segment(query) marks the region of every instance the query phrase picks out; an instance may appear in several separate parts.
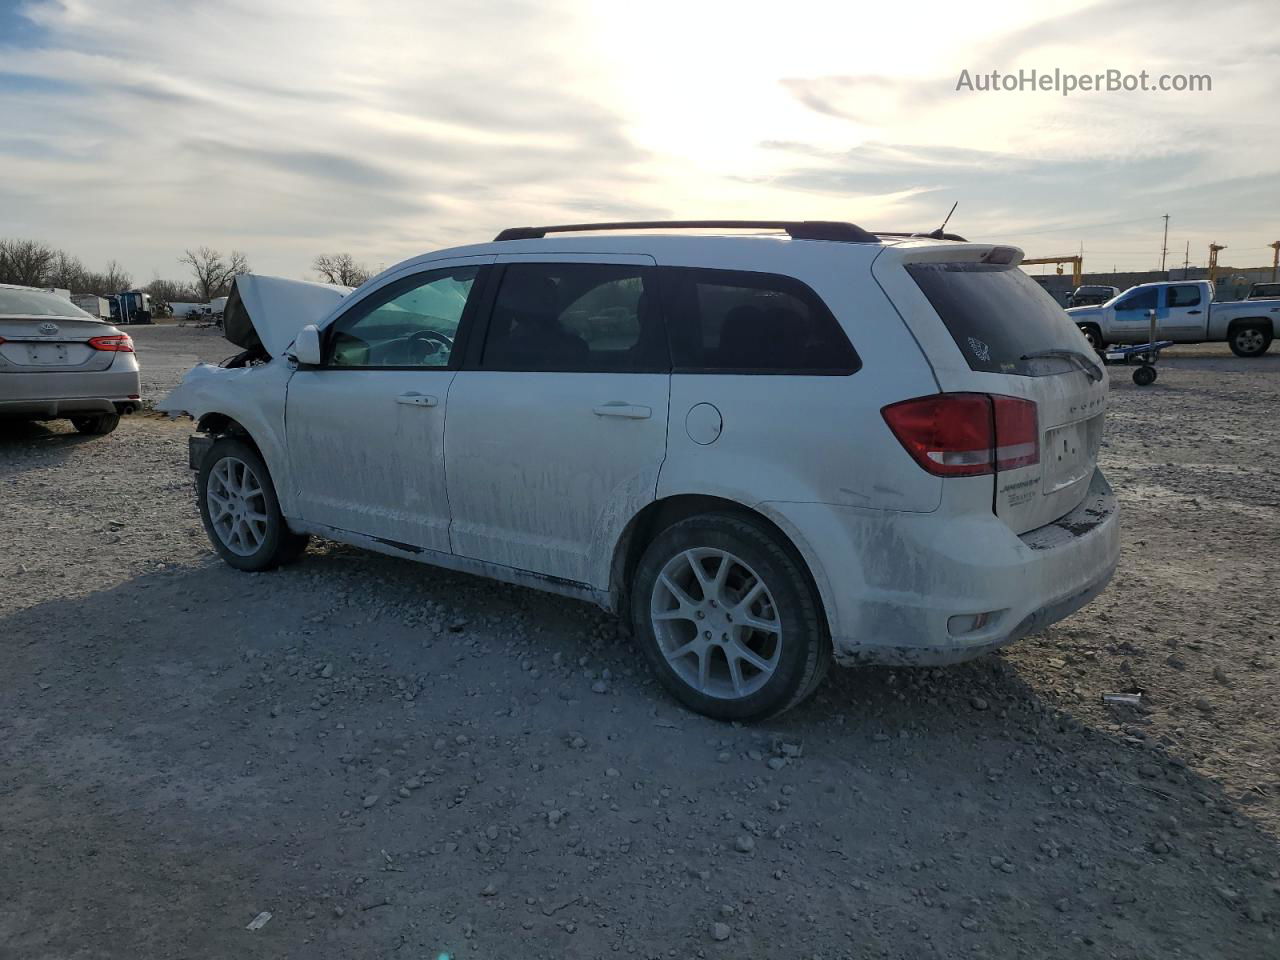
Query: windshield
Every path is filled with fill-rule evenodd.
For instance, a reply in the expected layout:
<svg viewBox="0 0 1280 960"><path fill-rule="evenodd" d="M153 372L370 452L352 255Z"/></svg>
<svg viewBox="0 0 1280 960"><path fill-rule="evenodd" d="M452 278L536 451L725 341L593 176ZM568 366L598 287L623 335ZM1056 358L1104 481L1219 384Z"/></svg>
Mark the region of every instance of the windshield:
<svg viewBox="0 0 1280 960"><path fill-rule="evenodd" d="M1062 372L1063 363L1049 363L1029 355L1056 350L1088 351L1087 344L1071 319L1043 288L1017 267L999 264L971 263L919 263L906 265L909 273L935 309L973 371L1033 376Z"/></svg>
<svg viewBox="0 0 1280 960"><path fill-rule="evenodd" d="M83 319L95 319L68 300L58 295L43 291L6 288L0 288L0 316L41 317L53 317Z"/></svg>

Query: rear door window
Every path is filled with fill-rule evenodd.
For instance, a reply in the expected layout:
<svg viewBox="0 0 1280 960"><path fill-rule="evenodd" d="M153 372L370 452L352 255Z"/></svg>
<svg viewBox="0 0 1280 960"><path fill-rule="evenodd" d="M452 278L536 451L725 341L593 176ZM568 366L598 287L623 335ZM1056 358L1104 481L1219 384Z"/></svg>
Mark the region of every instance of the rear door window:
<svg viewBox="0 0 1280 960"><path fill-rule="evenodd" d="M859 358L834 316L814 291L796 278L758 272L666 267L664 274L667 324L674 372L799 374L804 375L848 375L860 367Z"/></svg>
<svg viewBox="0 0 1280 960"><path fill-rule="evenodd" d="M971 370L975 371L1033 376L1056 372L1051 366L1029 356L1047 350L1081 350L1086 348L1076 327L1059 305L1032 278L1013 265L981 263L913 263L905 267L945 325Z"/></svg>
<svg viewBox="0 0 1280 960"><path fill-rule="evenodd" d="M1199 306L1201 300L1200 288L1196 285L1178 285L1167 288L1167 306L1171 308Z"/></svg>
<svg viewBox="0 0 1280 960"><path fill-rule="evenodd" d="M509 263L503 270L493 308L480 365L482 369L517 371L605 372L667 372L669 364L657 296L651 289L652 268L617 263Z"/></svg>

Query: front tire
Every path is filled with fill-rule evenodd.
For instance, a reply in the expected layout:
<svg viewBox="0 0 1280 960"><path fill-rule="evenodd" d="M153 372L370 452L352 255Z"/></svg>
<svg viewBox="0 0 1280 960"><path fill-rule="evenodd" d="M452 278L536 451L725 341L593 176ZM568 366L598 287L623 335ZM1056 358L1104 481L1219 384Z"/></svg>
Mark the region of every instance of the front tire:
<svg viewBox="0 0 1280 960"><path fill-rule="evenodd" d="M110 413L70 418L73 425L78 432L84 435L99 436L110 434L118 427L120 420L120 414Z"/></svg>
<svg viewBox="0 0 1280 960"><path fill-rule="evenodd" d="M1255 325L1239 326L1230 332L1229 339L1229 347L1237 357L1250 358L1260 356L1266 353L1272 341L1272 335L1265 327Z"/></svg>
<svg viewBox="0 0 1280 960"><path fill-rule="evenodd" d="M756 720L779 714L806 699L821 682L831 660L831 643L818 598L801 561L766 527L752 519L725 514L703 514L677 523L660 533L644 552L631 585L631 617L634 634L663 684L679 702L695 711L719 720Z"/></svg>
<svg viewBox="0 0 1280 960"><path fill-rule="evenodd" d="M234 437L222 437L213 444L203 458L197 479L198 502L203 524L212 545L226 563L238 569L253 572L268 570L294 559L305 549L308 537L290 532L282 514L267 467L258 453L244 441Z"/></svg>

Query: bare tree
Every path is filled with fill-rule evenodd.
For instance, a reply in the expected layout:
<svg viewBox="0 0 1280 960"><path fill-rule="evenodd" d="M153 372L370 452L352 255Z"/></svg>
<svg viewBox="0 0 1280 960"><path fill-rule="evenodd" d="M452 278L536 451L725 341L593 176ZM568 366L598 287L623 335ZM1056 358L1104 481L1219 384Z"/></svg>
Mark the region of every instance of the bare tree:
<svg viewBox="0 0 1280 960"><path fill-rule="evenodd" d="M198 302L199 294L187 283L155 277L144 289L156 300L169 304L176 302Z"/></svg>
<svg viewBox="0 0 1280 960"><path fill-rule="evenodd" d="M107 262L105 269L99 276L102 284L109 293L119 293L133 288L133 280L131 274L120 264L113 259Z"/></svg>
<svg viewBox="0 0 1280 960"><path fill-rule="evenodd" d="M37 287L52 286L50 280L60 252L38 241L12 239L0 241L0 282Z"/></svg>
<svg viewBox="0 0 1280 960"><path fill-rule="evenodd" d="M313 262L313 268L325 282L346 286L356 287L366 281L373 274L365 265L357 263L352 255L346 252L342 253L318 255Z"/></svg>
<svg viewBox="0 0 1280 960"><path fill-rule="evenodd" d="M191 267L197 293L204 303L226 294L236 276L250 272L246 256L242 252L233 250L228 258L224 258L220 252L206 246L200 246L194 250L188 249L178 262L186 264Z"/></svg>
<svg viewBox="0 0 1280 960"><path fill-rule="evenodd" d="M88 272L79 258L60 250L56 252L53 264L47 276L48 286L67 289L73 292L95 292L86 281Z"/></svg>

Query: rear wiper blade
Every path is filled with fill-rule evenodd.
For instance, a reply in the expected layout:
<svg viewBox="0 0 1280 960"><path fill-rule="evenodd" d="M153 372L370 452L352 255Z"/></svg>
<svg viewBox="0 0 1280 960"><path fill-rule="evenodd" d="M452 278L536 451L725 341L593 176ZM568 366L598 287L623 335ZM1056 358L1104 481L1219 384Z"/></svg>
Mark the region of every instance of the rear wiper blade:
<svg viewBox="0 0 1280 960"><path fill-rule="evenodd" d="M1048 358L1058 358L1072 360L1077 364L1080 370L1086 374L1092 382L1100 381L1103 377L1103 373L1100 367L1090 360L1088 356L1082 352L1070 350L1046 350L1025 354L1020 359L1024 361L1028 360Z"/></svg>

